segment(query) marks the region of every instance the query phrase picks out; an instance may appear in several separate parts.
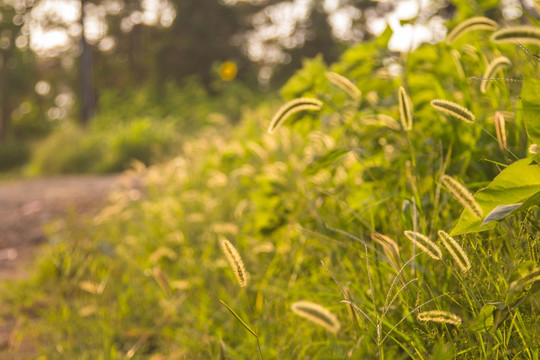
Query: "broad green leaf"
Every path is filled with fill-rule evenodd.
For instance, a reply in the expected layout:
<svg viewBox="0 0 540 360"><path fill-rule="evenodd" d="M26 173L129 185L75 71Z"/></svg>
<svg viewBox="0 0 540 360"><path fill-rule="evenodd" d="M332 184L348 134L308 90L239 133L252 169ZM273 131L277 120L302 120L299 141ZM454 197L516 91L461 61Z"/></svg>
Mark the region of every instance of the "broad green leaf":
<svg viewBox="0 0 540 360"><path fill-rule="evenodd" d="M524 118L527 132L533 143L540 144L540 80L533 77L526 77L524 80L523 89L521 95L524 113Z"/></svg>
<svg viewBox="0 0 540 360"><path fill-rule="evenodd" d="M286 83L281 89L281 93L284 99L289 100L301 97L317 97L317 93L326 93L329 89L329 83L325 75L328 69L321 54L319 56L309 59L304 60L302 68L295 73Z"/></svg>
<svg viewBox="0 0 540 360"><path fill-rule="evenodd" d="M498 308L492 304L485 304L482 308L471 327L472 331L483 332L488 332L493 327L494 323L494 310Z"/></svg>
<svg viewBox="0 0 540 360"><path fill-rule="evenodd" d="M500 205L494 208L484 219L482 223L482 225L488 224L488 223L499 220L503 218L511 213L515 210L522 206L522 203L516 203L518 204L504 205Z"/></svg>
<svg viewBox="0 0 540 360"><path fill-rule="evenodd" d="M393 34L393 31L390 25L387 25L387 26L383 33L379 35L375 40L374 38L374 44L378 46L379 47L386 48Z"/></svg>
<svg viewBox="0 0 540 360"><path fill-rule="evenodd" d="M495 220L499 220L513 212L538 204L540 199L540 166L530 159L522 159L512 164L500 172L498 176L485 188L477 192L474 197L480 206L485 217L495 216L491 214L498 206L513 206L521 202L522 205L513 209ZM473 216L468 210L464 210L457 224L449 235L456 235L487 230L493 228L496 224L494 221L479 219Z"/></svg>
<svg viewBox="0 0 540 360"><path fill-rule="evenodd" d="M508 317L510 314L512 310L512 308L506 304L502 302L498 302L493 304L497 307L493 311L493 325L489 332L494 333L502 324Z"/></svg>

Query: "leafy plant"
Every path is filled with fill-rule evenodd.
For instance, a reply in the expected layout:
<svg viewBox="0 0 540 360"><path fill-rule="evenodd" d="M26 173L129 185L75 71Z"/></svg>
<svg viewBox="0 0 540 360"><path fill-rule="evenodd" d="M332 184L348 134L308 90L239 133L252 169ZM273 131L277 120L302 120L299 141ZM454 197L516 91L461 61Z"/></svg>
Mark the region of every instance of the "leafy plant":
<svg viewBox="0 0 540 360"><path fill-rule="evenodd" d="M91 220L72 219L62 230L51 232L50 256L44 258L37 279L8 293L13 307L23 313L23 304L41 305L41 315L32 331L52 337L42 353L74 357L82 353L89 358L125 357L253 358L253 336L265 358L331 359L398 358L513 358L538 359L540 277L540 229L538 225L538 159L526 153L531 141L536 143L538 86L527 80L538 63L532 51L488 40L494 25L479 31L460 32L450 43L426 44L403 56L394 55L385 47L392 32L388 29L379 38L349 48L336 64L326 65L321 57L305 61L305 65L282 89L286 109L270 101L246 113L237 127L205 128L203 136L183 142L181 155L162 165L148 166L138 162L131 171L143 181L144 189L127 188L116 193L111 203ZM248 323L238 310L240 302L217 240L226 237L243 251L241 261L250 270L248 286L241 287L253 315ZM524 76L523 89L513 82L491 79L483 94L480 87L490 59L506 56L514 66L499 69L509 80ZM248 277L231 247L226 247L240 286ZM308 98L311 111L297 112L284 122L289 110L304 106L294 100ZM131 135L139 141L149 128L135 124ZM299 316L323 326L314 326Z"/></svg>

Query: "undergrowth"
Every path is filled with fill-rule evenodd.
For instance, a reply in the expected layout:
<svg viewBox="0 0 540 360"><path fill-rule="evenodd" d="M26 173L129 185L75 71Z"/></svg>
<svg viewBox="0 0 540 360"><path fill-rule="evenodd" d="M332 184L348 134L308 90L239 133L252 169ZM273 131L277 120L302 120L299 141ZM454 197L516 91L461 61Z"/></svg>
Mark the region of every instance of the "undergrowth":
<svg viewBox="0 0 540 360"><path fill-rule="evenodd" d="M265 105L245 113L239 126L222 125L182 145L182 155L163 165L148 167L139 162L126 175L142 179L143 189L125 186L95 218L73 218L51 224L48 249L33 280L12 286L5 302L22 314L33 308L34 316L27 316L18 332L37 341L47 359L210 359L282 359L453 359L538 359L540 338L540 299L533 294L540 289L538 198L540 191L538 157L526 152L532 142L538 143L538 50L535 43L499 44L489 39L489 29L465 32L451 44L425 45L402 57L387 51L388 30L376 40L350 48L337 63L327 66L320 57L306 61L304 67L281 89L285 101L308 97L315 106L279 114L266 134L276 107ZM493 58L505 55L514 65L500 69L482 94L480 78ZM220 245L226 239L236 250L231 269ZM296 101L287 105L292 109L306 102Z"/></svg>
<svg viewBox="0 0 540 360"><path fill-rule="evenodd" d="M70 173L106 173L123 171L129 168L132 161L140 161L147 165L164 161L173 157L180 151L182 142L196 135L206 127L237 123L248 106L255 106L262 98L261 94L252 91L240 83L230 83L216 82L212 94L195 79L189 79L181 86L168 83L160 90L150 86L121 91L111 89L101 92L97 114L86 128L82 128L75 122L67 119L57 125L45 139L40 141L34 140L32 144L32 154L22 159L7 152L4 163L0 163L0 171L9 164L4 164L8 159L18 165L30 160L23 173L30 176Z"/></svg>

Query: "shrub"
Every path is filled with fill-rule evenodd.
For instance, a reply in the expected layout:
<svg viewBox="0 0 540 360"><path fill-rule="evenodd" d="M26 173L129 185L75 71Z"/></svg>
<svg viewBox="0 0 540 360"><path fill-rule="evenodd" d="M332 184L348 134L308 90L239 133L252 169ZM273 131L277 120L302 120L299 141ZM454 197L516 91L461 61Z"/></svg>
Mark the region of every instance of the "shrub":
<svg viewBox="0 0 540 360"><path fill-rule="evenodd" d="M125 170L133 160L137 160L149 166L152 161L157 160L170 153L174 143L176 135L172 123L153 123L151 118L143 118L127 124L118 126L106 136L106 150L102 165L102 171L108 172Z"/></svg>
<svg viewBox="0 0 540 360"><path fill-rule="evenodd" d="M76 127L58 131L44 141L42 145L38 147L31 164L32 174L81 173L104 173L125 170L134 159L146 164L170 154L177 137L171 123L155 123L149 118L135 120L126 124L119 124L107 130L97 130L93 129L85 130Z"/></svg>
<svg viewBox="0 0 540 360"><path fill-rule="evenodd" d="M97 171L104 152L104 141L99 134L95 134L89 135L82 130L76 127L74 128L58 130L45 140L42 144L38 146L34 154L30 167L33 174L83 173L89 173Z"/></svg>
<svg viewBox="0 0 540 360"><path fill-rule="evenodd" d="M11 169L24 164L28 160L29 156L29 150L26 144L20 141L10 139L5 141L0 142L0 171L10 170Z"/></svg>

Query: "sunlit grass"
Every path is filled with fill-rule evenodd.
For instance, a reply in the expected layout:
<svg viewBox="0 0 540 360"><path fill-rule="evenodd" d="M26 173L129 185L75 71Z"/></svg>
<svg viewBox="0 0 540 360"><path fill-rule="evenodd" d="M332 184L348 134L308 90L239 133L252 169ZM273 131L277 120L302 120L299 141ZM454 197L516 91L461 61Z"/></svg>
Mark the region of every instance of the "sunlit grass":
<svg viewBox="0 0 540 360"><path fill-rule="evenodd" d="M406 94L397 77L372 77L384 69L383 61L375 56L390 56L369 42L347 51L341 61L321 71L321 61L315 58L282 89L291 99L316 96L318 112L296 112L273 134L266 131L274 113L285 114L271 103L246 112L240 125L208 129L200 137L183 142L181 155L167 163L148 167L138 162L129 173L140 178L144 188L136 197L129 186L115 193L99 214L86 220L72 217L49 232L50 243L34 278L13 288L7 303L23 320L16 334L33 334L47 358L138 358L142 359L277 358L312 359L472 358L477 359L510 358L537 359L540 334L538 265L540 246L537 206L504 217L494 229L451 237L447 235L468 210L482 219L471 193L487 185L505 167L527 153L528 139L518 118L509 123L507 143L502 149L495 133L488 130L487 118L501 107L514 112L519 92L491 85L483 98L477 86L470 86L453 68L455 59L437 55L447 49L445 44L425 46L410 54L404 71L408 85ZM342 88L328 84L327 72L346 75L369 98L347 96ZM467 108L453 102L435 103L453 117L476 115L473 125L438 115L429 102L438 97L460 100ZM464 69L484 69L470 57L464 60ZM390 120L400 116L403 126ZM350 65L359 63L370 65L365 68ZM453 178L463 179L467 189Z"/></svg>

